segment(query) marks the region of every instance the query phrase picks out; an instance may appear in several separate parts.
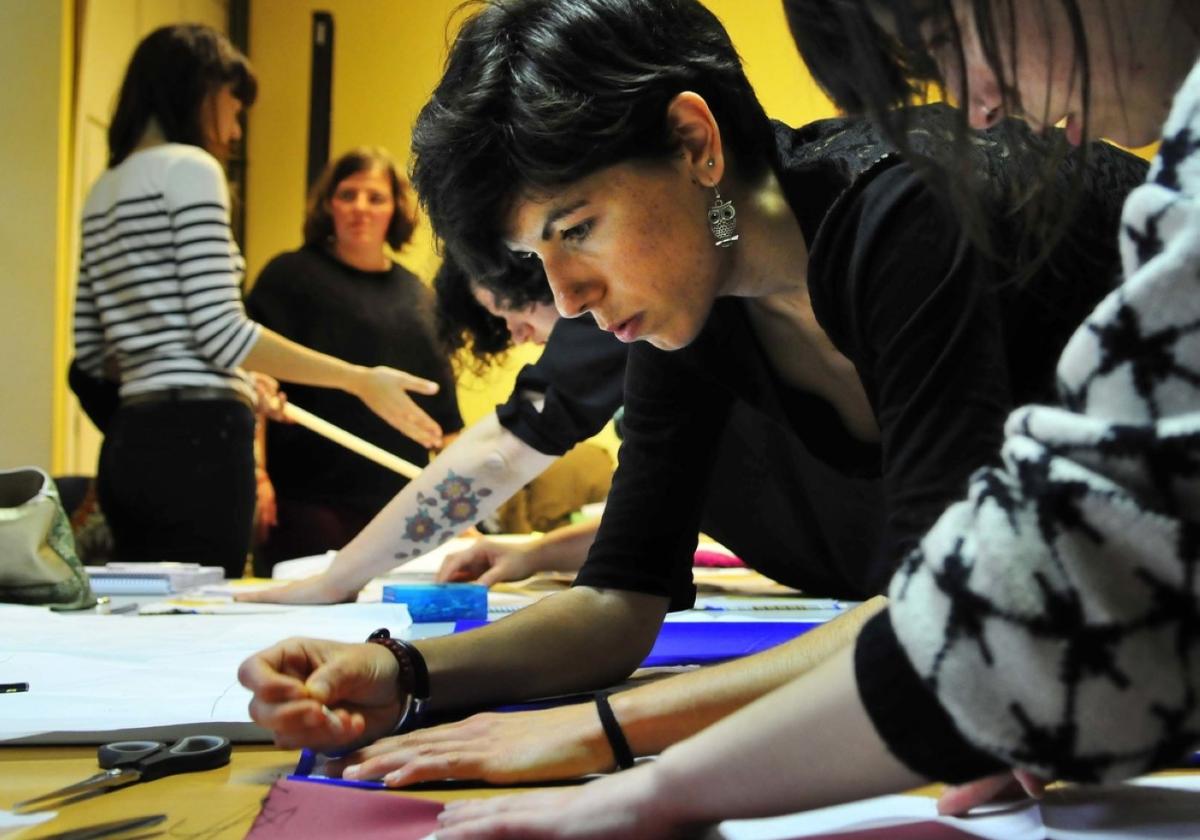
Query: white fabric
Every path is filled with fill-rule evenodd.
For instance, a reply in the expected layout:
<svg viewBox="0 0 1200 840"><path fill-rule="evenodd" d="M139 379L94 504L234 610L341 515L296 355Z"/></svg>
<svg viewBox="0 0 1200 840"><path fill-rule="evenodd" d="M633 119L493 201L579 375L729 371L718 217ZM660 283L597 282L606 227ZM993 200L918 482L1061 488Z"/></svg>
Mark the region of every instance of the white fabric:
<svg viewBox="0 0 1200 840"><path fill-rule="evenodd" d="M1002 468L981 470L972 479L969 497L946 512L893 579L891 621L904 650L969 741L1005 762L1051 776L1093 781L1127 777L1177 757L1182 746L1200 741L1197 568L1200 552L1200 64L1178 93L1147 183L1131 193L1124 207L1121 240L1125 283L1097 307L1068 343L1058 366L1063 407L1023 407L1007 423Z"/></svg>

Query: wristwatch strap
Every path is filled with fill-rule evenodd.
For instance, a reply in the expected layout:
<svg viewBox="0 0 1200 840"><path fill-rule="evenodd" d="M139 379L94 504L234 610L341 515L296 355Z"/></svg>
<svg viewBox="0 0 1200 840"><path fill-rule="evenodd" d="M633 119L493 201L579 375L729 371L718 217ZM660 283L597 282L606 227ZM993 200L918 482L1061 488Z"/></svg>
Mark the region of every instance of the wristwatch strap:
<svg viewBox="0 0 1200 840"><path fill-rule="evenodd" d="M391 652L398 665L397 686L400 696L409 700L404 704L395 731L399 732L409 728L419 722L430 695L430 683L426 663L420 651L412 644L404 640L393 638L387 628L381 628L370 634L367 641L381 645Z"/></svg>

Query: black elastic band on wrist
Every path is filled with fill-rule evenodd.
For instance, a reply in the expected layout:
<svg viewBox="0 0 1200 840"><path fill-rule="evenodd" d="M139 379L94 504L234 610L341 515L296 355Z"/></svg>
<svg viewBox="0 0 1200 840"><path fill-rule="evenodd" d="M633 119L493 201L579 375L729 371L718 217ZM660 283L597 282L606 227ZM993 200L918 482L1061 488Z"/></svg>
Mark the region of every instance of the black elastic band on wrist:
<svg viewBox="0 0 1200 840"><path fill-rule="evenodd" d="M616 760L618 768L623 770L633 767L635 763L633 753L609 703L607 693L596 693L594 697L603 730Z"/></svg>

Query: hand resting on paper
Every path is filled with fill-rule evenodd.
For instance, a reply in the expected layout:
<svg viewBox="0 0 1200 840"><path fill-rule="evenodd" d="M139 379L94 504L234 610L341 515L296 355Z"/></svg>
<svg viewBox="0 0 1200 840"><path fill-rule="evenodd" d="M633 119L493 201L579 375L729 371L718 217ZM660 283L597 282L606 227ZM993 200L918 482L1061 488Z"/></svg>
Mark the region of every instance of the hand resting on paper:
<svg viewBox="0 0 1200 840"><path fill-rule="evenodd" d="M435 577L437 582L459 582L474 581L487 586L502 582L525 579L541 569L534 561L529 545L498 542L484 538L479 540L468 548L448 555L444 560Z"/></svg>
<svg viewBox="0 0 1200 840"><path fill-rule="evenodd" d="M234 599L238 601L287 604L328 604L354 602L361 587L348 585L329 572L320 574L301 579L276 587L235 594Z"/></svg>
<svg viewBox="0 0 1200 840"><path fill-rule="evenodd" d="M396 685L398 665L386 647L370 643L354 644L292 637L246 659L238 669L238 681L254 694L248 709L253 720L273 733L276 746L284 748L310 747L320 750L338 749L367 742L389 731L396 724L400 711Z"/></svg>
<svg viewBox="0 0 1200 840"><path fill-rule="evenodd" d="M536 711L478 714L458 722L388 737L326 765L326 772L360 780L381 779L390 787L400 787L427 781L458 780L481 780L495 785L571 778L613 770L617 765L605 738L594 703L584 703Z"/></svg>
<svg viewBox="0 0 1200 840"><path fill-rule="evenodd" d="M526 840L609 838L693 836L682 818L671 809L678 799L660 794L663 787L658 766L652 762L579 787L448 803L439 818L438 840L522 838Z"/></svg>

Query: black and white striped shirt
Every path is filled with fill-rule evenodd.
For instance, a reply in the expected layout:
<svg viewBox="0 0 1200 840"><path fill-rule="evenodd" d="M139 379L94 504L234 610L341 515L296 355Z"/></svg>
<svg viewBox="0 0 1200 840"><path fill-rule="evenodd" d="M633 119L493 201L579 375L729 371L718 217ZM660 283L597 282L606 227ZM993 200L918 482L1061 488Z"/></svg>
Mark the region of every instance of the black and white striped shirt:
<svg viewBox="0 0 1200 840"><path fill-rule="evenodd" d="M250 394L249 385L236 369L258 339L261 328L246 316L239 291L245 264L230 231L228 193L223 170L212 156L194 145L166 144L135 152L117 166L105 171L90 191L83 210L81 258L76 301L74 329L77 360L84 371L100 376L108 359L114 359L120 374L122 396L175 387L228 387Z"/></svg>

